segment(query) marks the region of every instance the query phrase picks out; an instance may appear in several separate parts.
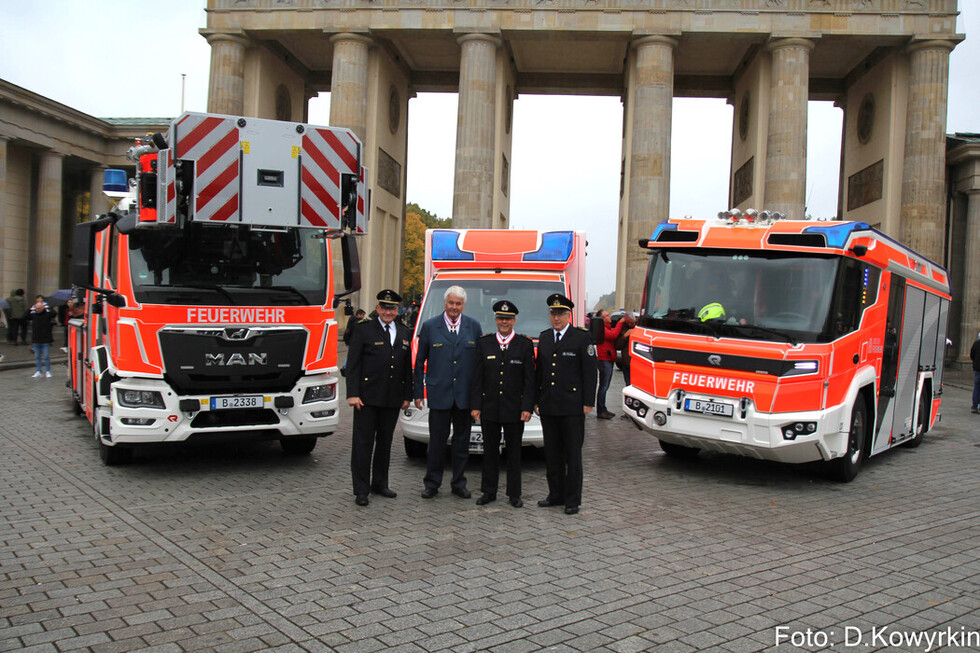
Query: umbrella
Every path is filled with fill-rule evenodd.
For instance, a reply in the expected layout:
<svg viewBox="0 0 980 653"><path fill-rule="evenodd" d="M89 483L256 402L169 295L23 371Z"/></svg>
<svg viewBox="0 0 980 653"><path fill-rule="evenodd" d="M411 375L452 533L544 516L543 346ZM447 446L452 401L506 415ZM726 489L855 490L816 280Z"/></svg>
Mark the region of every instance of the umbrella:
<svg viewBox="0 0 980 653"><path fill-rule="evenodd" d="M53 305L63 304L73 297L73 293L72 289L60 289L55 291L49 296L47 298L48 302Z"/></svg>

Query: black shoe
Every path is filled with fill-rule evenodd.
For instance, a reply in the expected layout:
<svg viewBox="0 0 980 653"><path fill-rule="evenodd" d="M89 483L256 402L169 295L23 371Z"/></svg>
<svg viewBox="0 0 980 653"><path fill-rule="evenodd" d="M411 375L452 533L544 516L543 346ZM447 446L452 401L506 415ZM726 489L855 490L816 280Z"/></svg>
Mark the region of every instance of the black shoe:
<svg viewBox="0 0 980 653"><path fill-rule="evenodd" d="M597 414L597 418L600 419L606 420L611 419L615 416L614 414L608 411L604 411Z"/></svg>
<svg viewBox="0 0 980 653"><path fill-rule="evenodd" d="M496 500L496 495L488 493L483 493L481 497L476 500L476 505L485 505L492 502Z"/></svg>
<svg viewBox="0 0 980 653"><path fill-rule="evenodd" d="M421 493L421 497L425 499L430 499L434 497L439 491L435 488L426 487Z"/></svg>
<svg viewBox="0 0 980 653"><path fill-rule="evenodd" d="M523 507L524 504L521 498L511 498L509 502L511 506L515 508L519 508Z"/></svg>
<svg viewBox="0 0 980 653"><path fill-rule="evenodd" d="M460 498L467 499L471 498L471 492L465 488L452 488L452 494Z"/></svg>
<svg viewBox="0 0 980 653"><path fill-rule="evenodd" d="M397 493L393 491L387 487L381 488L376 488L371 491L376 494L388 498L393 498L397 497Z"/></svg>
<svg viewBox="0 0 980 653"><path fill-rule="evenodd" d="M564 508L564 513L567 515L573 515L578 513L579 511L579 507L568 506Z"/></svg>
<svg viewBox="0 0 980 653"><path fill-rule="evenodd" d="M550 497L546 498L538 501L538 507L549 507L563 505L564 501L559 499L554 499Z"/></svg>
<svg viewBox="0 0 980 653"><path fill-rule="evenodd" d="M355 504L359 506L369 506L369 500L367 495L356 495L355 500Z"/></svg>

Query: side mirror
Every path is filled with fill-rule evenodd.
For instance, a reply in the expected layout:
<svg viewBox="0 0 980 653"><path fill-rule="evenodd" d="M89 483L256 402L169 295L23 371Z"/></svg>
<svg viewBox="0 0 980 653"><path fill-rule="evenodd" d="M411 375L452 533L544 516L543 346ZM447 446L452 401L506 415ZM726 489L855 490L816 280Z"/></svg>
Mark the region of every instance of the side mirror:
<svg viewBox="0 0 980 653"><path fill-rule="evenodd" d="M342 298L352 294L360 290L361 284L361 278L358 252L355 238L351 234L345 233L339 239L343 258L344 278L344 289L334 295L338 298Z"/></svg>

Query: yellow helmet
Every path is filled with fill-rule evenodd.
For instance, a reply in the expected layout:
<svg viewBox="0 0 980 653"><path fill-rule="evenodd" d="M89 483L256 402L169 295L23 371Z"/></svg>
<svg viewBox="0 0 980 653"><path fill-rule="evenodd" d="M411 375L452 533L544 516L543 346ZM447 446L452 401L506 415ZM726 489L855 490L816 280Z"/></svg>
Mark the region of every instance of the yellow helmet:
<svg viewBox="0 0 980 653"><path fill-rule="evenodd" d="M714 302L715 303L710 303L701 308L698 314L699 319L703 322L714 319L725 319L726 315L723 307L720 303Z"/></svg>

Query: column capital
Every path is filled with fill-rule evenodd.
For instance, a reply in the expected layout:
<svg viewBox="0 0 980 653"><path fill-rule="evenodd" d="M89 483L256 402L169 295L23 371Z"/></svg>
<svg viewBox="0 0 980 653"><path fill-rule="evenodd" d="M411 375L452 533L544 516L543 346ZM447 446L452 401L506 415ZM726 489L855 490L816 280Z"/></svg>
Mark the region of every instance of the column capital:
<svg viewBox="0 0 980 653"><path fill-rule="evenodd" d="M664 35L643 35L633 39L629 45L633 48L638 48L642 46L653 45L666 45L673 49L678 45L678 39Z"/></svg>
<svg viewBox="0 0 980 653"><path fill-rule="evenodd" d="M926 50L941 50L949 53L956 47L957 43L951 40L937 39L926 39L922 40L914 40L906 46L906 53L910 53Z"/></svg>
<svg viewBox="0 0 980 653"><path fill-rule="evenodd" d="M769 52L773 52L779 49L792 47L799 48L804 48L810 52L815 46L815 42L810 39L798 37L786 37L784 38L772 38L767 42L766 47Z"/></svg>
<svg viewBox="0 0 980 653"><path fill-rule="evenodd" d="M353 32L342 32L330 35L329 42L334 45L340 42L353 42L362 44L368 47L372 47L375 43L374 39L367 35Z"/></svg>
<svg viewBox="0 0 980 653"><path fill-rule="evenodd" d="M466 33L457 37L456 41L461 46L468 42L477 41L483 41L492 44L496 49L503 45L502 39L491 34L478 32L473 33Z"/></svg>
<svg viewBox="0 0 980 653"><path fill-rule="evenodd" d="M246 48L252 45L251 41L242 30L230 31L218 31L205 28L200 28L199 32L207 41L211 46L218 42L229 42L234 43Z"/></svg>

